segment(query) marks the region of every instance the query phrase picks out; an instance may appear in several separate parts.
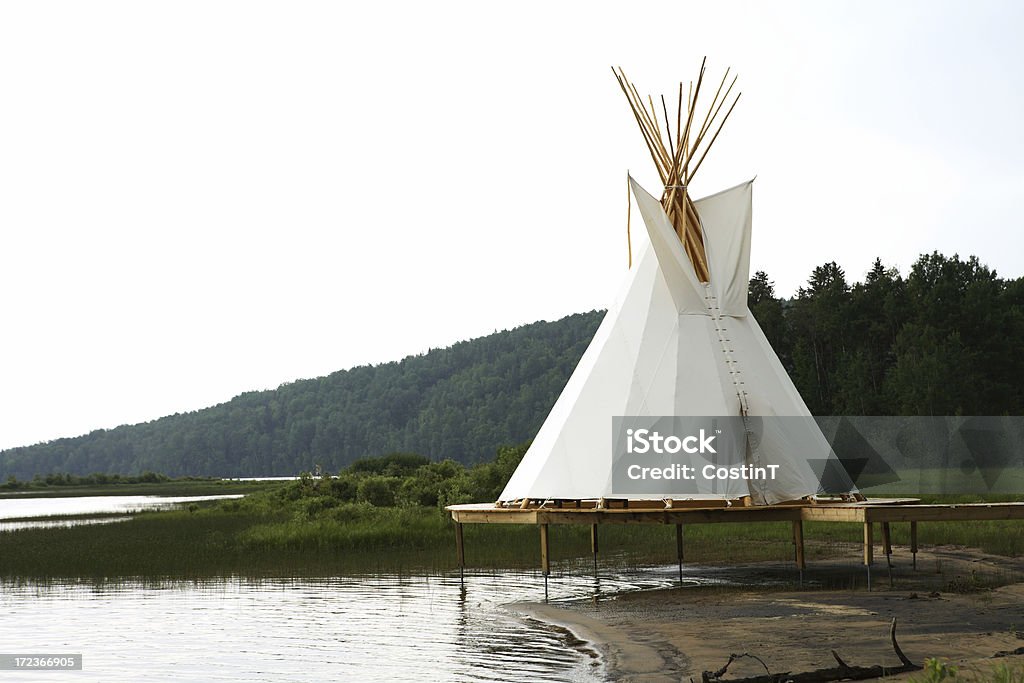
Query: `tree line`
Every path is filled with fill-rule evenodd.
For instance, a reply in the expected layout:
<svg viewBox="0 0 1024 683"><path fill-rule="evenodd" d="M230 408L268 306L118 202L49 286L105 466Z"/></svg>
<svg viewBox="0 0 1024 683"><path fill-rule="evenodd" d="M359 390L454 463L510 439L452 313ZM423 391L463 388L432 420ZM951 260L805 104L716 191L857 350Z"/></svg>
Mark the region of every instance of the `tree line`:
<svg viewBox="0 0 1024 683"><path fill-rule="evenodd" d="M448 459L467 464L489 461L501 445L523 443L534 436L596 330L604 312L592 311L549 322L539 322L382 365L358 367L315 379L295 381L270 391L250 392L208 409L0 452L0 477L32 478L35 474L113 472L131 475L154 470L172 476L258 476L291 475L319 467L333 473L365 457L397 452L420 453L435 461ZM1017 349L1024 336L1024 278L1005 280L973 257L966 259L934 253L920 257L905 276L876 260L862 282L851 282L835 262L818 266L793 298L779 298L768 275L759 271L750 281L749 306L812 412L818 415L1011 415L1024 413L1024 355Z"/></svg>
<svg viewBox="0 0 1024 683"><path fill-rule="evenodd" d="M491 460L498 446L521 443L532 438L596 330L604 312L573 314L555 322L538 322L389 363L351 368L324 377L287 383L274 390L245 393L221 405L134 425L94 431L88 434L0 452L0 478L32 479L36 474L111 472L135 475L149 470L173 476L287 476L320 468L332 473L360 458L394 452L413 452L470 463Z"/></svg>
<svg viewBox="0 0 1024 683"><path fill-rule="evenodd" d="M1024 337L1024 278L1004 280L973 256L965 260L934 253L919 257L905 277L876 259L863 282L849 282L843 270L834 261L814 269L807 283L790 301L777 298L767 274L759 272L750 280L750 307L814 415L1020 415L1024 409L1024 356L1019 349Z"/></svg>

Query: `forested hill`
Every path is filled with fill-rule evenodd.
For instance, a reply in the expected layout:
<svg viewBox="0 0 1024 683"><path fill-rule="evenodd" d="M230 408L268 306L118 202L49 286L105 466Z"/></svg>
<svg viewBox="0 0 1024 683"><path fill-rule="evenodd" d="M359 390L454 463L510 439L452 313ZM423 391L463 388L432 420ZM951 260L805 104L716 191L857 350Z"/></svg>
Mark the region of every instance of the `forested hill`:
<svg viewBox="0 0 1024 683"><path fill-rule="evenodd" d="M596 330L604 312L593 311L550 322L539 322L381 365L356 367L321 378L288 383L275 390L245 393L225 403L198 411L170 416L146 423L95 431L89 434L0 452L0 476L30 479L37 473L60 472L83 474L98 472L136 474L147 470L171 475L256 476L293 475L318 465L333 473L359 457L409 450L438 459L452 458L466 463L492 459L497 446L520 443L533 437Z"/></svg>
<svg viewBox="0 0 1024 683"><path fill-rule="evenodd" d="M533 437L591 338L603 314L591 311L550 323L536 323L379 366L355 368L318 379L298 381L270 391L248 393L209 409L0 453L0 476L16 475L20 480L48 472L138 474L147 470L174 475L286 476L319 464L332 473L357 458L402 450L468 462L490 459L498 446L520 443ZM1024 278L1005 280L974 258L964 260L935 253L920 257L905 277L877 260L862 282L851 282L835 262L819 266L792 299L778 299L767 275L758 272L750 282L750 307L814 415L1022 415L1024 404Z"/></svg>

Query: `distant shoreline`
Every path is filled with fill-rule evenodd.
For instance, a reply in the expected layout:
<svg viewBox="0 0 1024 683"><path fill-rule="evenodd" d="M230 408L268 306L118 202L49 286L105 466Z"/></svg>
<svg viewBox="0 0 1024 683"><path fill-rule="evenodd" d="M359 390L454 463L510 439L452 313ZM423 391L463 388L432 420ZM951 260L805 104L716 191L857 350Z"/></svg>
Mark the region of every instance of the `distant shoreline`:
<svg viewBox="0 0 1024 683"><path fill-rule="evenodd" d="M197 479L174 479L150 483L142 482L113 483L90 485L65 485L33 486L30 481L25 488L9 489L0 488L0 499L35 497L42 498L59 497L112 496L137 495L170 496L189 496L235 494L246 494L276 488L291 480L237 480L206 478Z"/></svg>

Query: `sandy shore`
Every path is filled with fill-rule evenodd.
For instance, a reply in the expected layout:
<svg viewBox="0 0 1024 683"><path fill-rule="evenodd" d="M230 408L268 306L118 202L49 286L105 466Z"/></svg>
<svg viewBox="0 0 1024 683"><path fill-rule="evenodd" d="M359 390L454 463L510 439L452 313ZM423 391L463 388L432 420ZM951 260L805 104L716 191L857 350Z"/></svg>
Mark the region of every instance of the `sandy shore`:
<svg viewBox="0 0 1024 683"><path fill-rule="evenodd" d="M898 642L909 659L920 664L927 658L943 658L962 668L987 673L1002 662L1024 669L1024 655L993 658L994 654L1024 648L1024 562L963 549L944 548L918 553L918 570L911 569L908 551L896 548L892 588L889 584L884 555L876 565L873 592L866 591L853 549L838 561L814 563L805 573L803 589L756 588L794 579L794 569L774 563L728 567L725 576L736 585L634 592L557 604L521 603L512 607L527 616L564 627L602 652L609 681L700 681L702 671L723 667L731 653L750 653L761 658L772 673L805 671L835 666L832 649L852 666L899 665L888 638L889 622L896 616ZM733 662L725 679L765 674L765 667L749 658ZM860 587L835 590L845 582L851 584L859 575ZM907 680L908 674L886 680Z"/></svg>

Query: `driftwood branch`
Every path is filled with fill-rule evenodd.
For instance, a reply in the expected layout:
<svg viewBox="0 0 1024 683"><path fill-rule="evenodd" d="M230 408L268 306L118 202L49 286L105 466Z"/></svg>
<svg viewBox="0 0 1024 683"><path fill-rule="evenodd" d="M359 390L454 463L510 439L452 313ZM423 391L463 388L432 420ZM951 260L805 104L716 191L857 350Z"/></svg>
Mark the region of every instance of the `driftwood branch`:
<svg viewBox="0 0 1024 683"><path fill-rule="evenodd" d="M890 626L890 640L895 653L900 660L904 667L911 667L906 670L914 670L922 668L922 667L917 666L904 654L897 641L896 636L896 617L893 617Z"/></svg>
<svg viewBox="0 0 1024 683"><path fill-rule="evenodd" d="M705 678L709 675L711 676L711 680L716 680L723 676L733 661L742 658L751 658L759 662L764 667L767 674L771 677L771 672L763 660L756 656L748 653L742 653L740 654L730 654L729 659L723 667L716 671L709 674L709 672L704 672Z"/></svg>
<svg viewBox="0 0 1024 683"><path fill-rule="evenodd" d="M896 641L896 618L892 619L889 631L891 644L896 655L902 663L900 667L887 667L879 665L865 667L848 665L834 650L830 652L839 666L794 674L790 672L772 674L765 663L753 655L746 653L739 655L731 655L725 665L715 672L702 672L702 683L824 683L843 680L861 680L884 677L906 672L919 670L923 667L914 664L903 652ZM764 666L767 674L743 678L726 679L722 678L733 661L743 657L752 657Z"/></svg>

